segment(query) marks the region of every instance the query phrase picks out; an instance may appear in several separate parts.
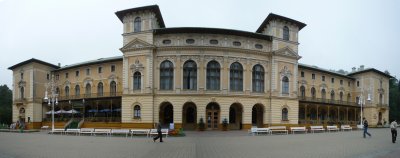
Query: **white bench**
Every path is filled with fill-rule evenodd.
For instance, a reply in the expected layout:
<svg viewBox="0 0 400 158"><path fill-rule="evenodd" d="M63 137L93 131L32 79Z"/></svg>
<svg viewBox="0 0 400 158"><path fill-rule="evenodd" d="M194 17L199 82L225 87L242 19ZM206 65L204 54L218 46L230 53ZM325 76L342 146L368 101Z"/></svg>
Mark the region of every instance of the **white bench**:
<svg viewBox="0 0 400 158"><path fill-rule="evenodd" d="M271 130L271 134L274 132L279 132L277 133L282 132L283 132L287 134L288 134L288 129L287 131L286 126L272 126L268 128Z"/></svg>
<svg viewBox="0 0 400 158"><path fill-rule="evenodd" d="M129 129L112 129L111 134L125 134L126 136L127 137L129 136L127 135L131 132L130 131Z"/></svg>
<svg viewBox="0 0 400 158"><path fill-rule="evenodd" d="M94 129L93 135L94 133L94 135L99 134L106 134L106 136L110 136L111 134L111 129Z"/></svg>
<svg viewBox="0 0 400 158"><path fill-rule="evenodd" d="M158 135L157 129L151 129L149 134L150 136L153 135ZM166 135L166 139L168 135L168 129L161 129L161 131L162 135Z"/></svg>
<svg viewBox="0 0 400 158"><path fill-rule="evenodd" d="M132 129L130 130L131 136L132 139L133 135L146 135L146 137L149 137L150 130L148 129Z"/></svg>
<svg viewBox="0 0 400 158"><path fill-rule="evenodd" d="M261 133L271 134L271 130L268 128L260 128L254 127L250 129L249 132L249 133L253 135L256 134L257 135Z"/></svg>
<svg viewBox="0 0 400 158"><path fill-rule="evenodd" d="M322 126L310 126L310 129L313 134L315 131L320 131L324 132L325 130L326 129Z"/></svg>
<svg viewBox="0 0 400 158"><path fill-rule="evenodd" d="M63 134L65 131L65 129L54 129L49 132L49 133L53 134L58 133Z"/></svg>
<svg viewBox="0 0 400 158"><path fill-rule="evenodd" d="M335 125L333 126L327 126L327 130L328 132L333 131L339 131L339 128Z"/></svg>
<svg viewBox="0 0 400 158"><path fill-rule="evenodd" d="M80 131L79 135L84 134L88 134L93 135L94 129L95 128L81 128Z"/></svg>
<svg viewBox="0 0 400 158"><path fill-rule="evenodd" d="M49 128L49 126L43 126L42 125L41 130L48 130Z"/></svg>
<svg viewBox="0 0 400 158"><path fill-rule="evenodd" d="M343 131L348 130L352 131L352 127L349 125L341 125L341 130Z"/></svg>
<svg viewBox="0 0 400 158"><path fill-rule="evenodd" d="M66 136L68 133L75 133L73 134L78 135L80 133L80 129L67 129L65 132Z"/></svg>
<svg viewBox="0 0 400 158"><path fill-rule="evenodd" d="M307 131L306 127L290 127L290 129L292 133L293 134L298 131L299 132L303 132L307 133Z"/></svg>

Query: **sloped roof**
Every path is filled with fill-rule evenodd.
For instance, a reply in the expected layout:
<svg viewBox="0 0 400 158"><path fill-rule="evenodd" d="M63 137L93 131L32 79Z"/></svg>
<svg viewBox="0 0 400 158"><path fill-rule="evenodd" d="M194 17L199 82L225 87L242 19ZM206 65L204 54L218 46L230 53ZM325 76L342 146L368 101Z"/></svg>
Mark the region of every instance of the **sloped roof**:
<svg viewBox="0 0 400 158"><path fill-rule="evenodd" d="M30 59L29 59L25 61L21 62L10 67L8 69L12 70L18 67L28 64L32 62L34 62L48 66L52 67L53 68L58 69L59 67L59 66L43 61L38 59L32 58Z"/></svg>
<svg viewBox="0 0 400 158"><path fill-rule="evenodd" d="M121 56L113 56L115 57L101 58L95 60L91 60L87 61L74 64L64 66L54 71L60 71L62 70L74 68L82 66L97 64L102 63L116 61L122 61L123 59L123 57Z"/></svg>
<svg viewBox="0 0 400 158"><path fill-rule="evenodd" d="M288 18L283 16L272 13L270 13L260 26L257 30L256 32L259 33L261 33L265 27L269 22L270 21L277 19L279 19L293 23L299 27L299 31L300 30L306 26L306 24L293 19Z"/></svg>
<svg viewBox="0 0 400 158"><path fill-rule="evenodd" d="M374 72L389 78L393 78L394 77L390 75L378 70L374 68L366 68L366 69L353 72L349 73L348 75L350 76L363 73L370 72Z"/></svg>
<svg viewBox="0 0 400 158"><path fill-rule="evenodd" d="M303 64L299 63L299 68L309 69L310 70L319 71L329 74L339 76L350 79L354 80L354 78L345 74L343 74L332 71L325 69L315 66L307 65L308 64Z"/></svg>

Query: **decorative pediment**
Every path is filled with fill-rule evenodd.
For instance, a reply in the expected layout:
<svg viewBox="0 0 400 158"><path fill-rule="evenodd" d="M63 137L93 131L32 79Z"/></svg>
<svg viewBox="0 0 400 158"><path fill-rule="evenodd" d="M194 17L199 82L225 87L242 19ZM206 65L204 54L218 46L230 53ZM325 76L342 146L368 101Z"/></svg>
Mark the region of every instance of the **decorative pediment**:
<svg viewBox="0 0 400 158"><path fill-rule="evenodd" d="M19 81L18 84L19 87L25 87L26 83L25 81Z"/></svg>
<svg viewBox="0 0 400 158"><path fill-rule="evenodd" d="M307 81L305 80L301 80L300 83L302 85L307 85Z"/></svg>
<svg viewBox="0 0 400 158"><path fill-rule="evenodd" d="M141 63L140 62L138 59L136 59L134 64L131 65L130 68L133 72L139 71L139 72L143 70L144 68L143 64Z"/></svg>
<svg viewBox="0 0 400 158"><path fill-rule="evenodd" d="M326 89L327 87L328 86L324 83L320 84L320 86L321 89Z"/></svg>
<svg viewBox="0 0 400 158"><path fill-rule="evenodd" d="M281 77L285 76L290 78L290 77L292 74L289 69L288 69L285 65L281 71L280 70Z"/></svg>
<svg viewBox="0 0 400 158"><path fill-rule="evenodd" d="M379 88L378 91L378 93L383 94L384 94L385 90L383 88Z"/></svg>
<svg viewBox="0 0 400 158"><path fill-rule="evenodd" d="M275 55L288 57L297 59L297 60L301 58L297 53L298 52L293 51L290 47L287 46L287 47L282 48L273 52Z"/></svg>
<svg viewBox="0 0 400 158"><path fill-rule="evenodd" d="M119 49L123 52L132 50L143 49L150 48L154 48L154 45L151 44L137 38L134 39L121 48Z"/></svg>

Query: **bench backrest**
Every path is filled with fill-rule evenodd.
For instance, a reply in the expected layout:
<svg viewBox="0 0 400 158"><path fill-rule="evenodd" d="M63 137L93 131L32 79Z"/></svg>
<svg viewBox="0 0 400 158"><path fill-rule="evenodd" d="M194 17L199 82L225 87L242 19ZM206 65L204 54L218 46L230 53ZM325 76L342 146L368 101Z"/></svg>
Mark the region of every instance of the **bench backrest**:
<svg viewBox="0 0 400 158"><path fill-rule="evenodd" d="M341 125L342 128L350 128L350 125Z"/></svg>
<svg viewBox="0 0 400 158"><path fill-rule="evenodd" d="M131 131L128 129L112 129L112 132L115 133L128 133Z"/></svg>
<svg viewBox="0 0 400 158"><path fill-rule="evenodd" d="M157 129L152 129L151 128L150 133L157 133ZM161 132L164 133L168 133L168 129L161 129Z"/></svg>
<svg viewBox="0 0 400 158"><path fill-rule="evenodd" d="M323 126L310 126L310 129L323 129Z"/></svg>
<svg viewBox="0 0 400 158"><path fill-rule="evenodd" d="M111 129L96 129L93 131L98 132L111 132Z"/></svg>
<svg viewBox="0 0 400 158"><path fill-rule="evenodd" d="M81 128L81 132L93 132L94 130L94 128Z"/></svg>
<svg viewBox="0 0 400 158"><path fill-rule="evenodd" d="M290 127L291 130L295 130L293 129L300 130L305 130L307 128L303 127Z"/></svg>
<svg viewBox="0 0 400 158"><path fill-rule="evenodd" d="M274 130L285 129L286 131L286 126L272 126L270 127L269 128L269 129Z"/></svg>
<svg viewBox="0 0 400 158"><path fill-rule="evenodd" d="M328 129L333 128L337 128L337 126L327 126L327 128L330 128Z"/></svg>

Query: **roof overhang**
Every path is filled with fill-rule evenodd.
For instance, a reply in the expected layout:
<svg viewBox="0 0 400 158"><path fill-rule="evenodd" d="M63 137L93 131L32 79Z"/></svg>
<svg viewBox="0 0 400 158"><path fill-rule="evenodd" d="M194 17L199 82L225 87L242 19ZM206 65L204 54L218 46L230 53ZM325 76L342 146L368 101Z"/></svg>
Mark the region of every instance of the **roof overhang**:
<svg viewBox="0 0 400 158"><path fill-rule="evenodd" d="M278 19L293 23L294 24L298 26L300 30L306 26L306 24L293 19L288 18L283 16L272 13L270 13L260 26L257 30L256 32L259 33L261 33L266 25L271 21L274 20Z"/></svg>
<svg viewBox="0 0 400 158"><path fill-rule="evenodd" d="M156 17L160 25L160 28L165 28L165 24L164 22L159 8L158 5L149 5L151 6L147 6L141 7L128 9L115 12L115 13L122 23L125 15L129 13L142 11L149 10L155 13L156 15Z"/></svg>

